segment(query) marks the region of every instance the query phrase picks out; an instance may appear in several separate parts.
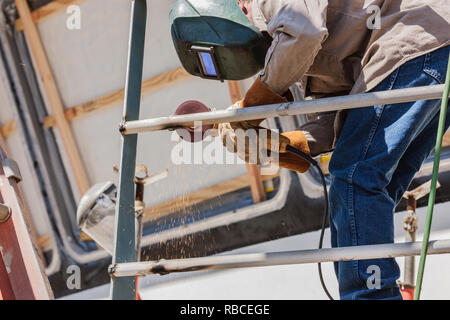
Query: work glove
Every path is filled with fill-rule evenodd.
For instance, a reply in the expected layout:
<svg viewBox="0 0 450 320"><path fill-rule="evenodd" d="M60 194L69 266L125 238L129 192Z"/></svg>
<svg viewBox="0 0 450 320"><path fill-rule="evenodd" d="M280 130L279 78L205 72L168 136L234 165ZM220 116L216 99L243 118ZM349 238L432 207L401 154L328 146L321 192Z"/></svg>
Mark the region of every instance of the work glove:
<svg viewBox="0 0 450 320"><path fill-rule="evenodd" d="M222 138L222 142L229 152L237 153L240 159L255 164L261 164L261 154L273 152L279 152L279 166L302 173L306 172L310 166L309 162L291 153L286 153L286 146L290 145L310 156L310 152L307 140L302 131L295 131L284 133L278 136L278 143L274 143L276 133L267 129L267 139L259 139L259 130L264 129L259 125L264 119L245 121L218 124L218 135ZM234 109L289 102L287 98L279 95L266 86L258 77L257 79L247 92L243 100L236 103L230 108ZM255 152L249 152L254 150L255 146L248 143L242 144L237 143L239 134L245 134L245 131L251 129L256 130L257 140L252 142L257 142L256 150L262 150L262 153L257 152L255 158Z"/></svg>

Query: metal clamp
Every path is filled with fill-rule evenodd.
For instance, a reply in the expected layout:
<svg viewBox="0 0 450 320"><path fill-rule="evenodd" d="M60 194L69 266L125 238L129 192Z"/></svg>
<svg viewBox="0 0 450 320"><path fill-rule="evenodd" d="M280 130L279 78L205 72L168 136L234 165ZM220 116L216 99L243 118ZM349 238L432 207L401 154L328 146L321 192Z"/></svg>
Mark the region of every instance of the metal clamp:
<svg viewBox="0 0 450 320"><path fill-rule="evenodd" d="M9 207L4 204L1 204L0 202L0 223L5 223L9 219L11 215L11 211L10 207Z"/></svg>
<svg viewBox="0 0 450 320"><path fill-rule="evenodd" d="M17 162L9 158L6 158L3 163L3 168L6 178L11 179L9 178L14 178L18 184L22 179L21 173L18 165Z"/></svg>

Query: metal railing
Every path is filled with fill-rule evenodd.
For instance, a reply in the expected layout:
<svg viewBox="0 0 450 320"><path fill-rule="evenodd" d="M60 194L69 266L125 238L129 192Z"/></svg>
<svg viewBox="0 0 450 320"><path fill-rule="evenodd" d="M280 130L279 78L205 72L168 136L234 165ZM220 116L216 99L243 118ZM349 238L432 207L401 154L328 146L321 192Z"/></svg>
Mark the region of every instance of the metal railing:
<svg viewBox="0 0 450 320"><path fill-rule="evenodd" d="M361 260L369 259L390 258L421 255L422 242L408 242L402 243L345 247L283 252L261 253L217 256L194 258L153 261L111 265L109 271L111 276L115 277L144 276L152 274L165 274L177 272L216 270L280 265L303 264L329 262ZM450 240L431 241L428 246L428 254L443 254L450 253Z"/></svg>
<svg viewBox="0 0 450 320"><path fill-rule="evenodd" d="M444 89L444 85L429 86L367 93L336 97L294 102L228 110L218 110L209 112L175 116L162 117L158 118L125 122L121 125L120 129L123 135L127 135L146 132L175 129L179 127L191 127L195 125L195 122L200 122L204 125L208 125L226 122L234 122L282 116L289 116L312 113L366 107L376 105L392 104L408 102L420 100L432 100L442 98L442 94Z"/></svg>

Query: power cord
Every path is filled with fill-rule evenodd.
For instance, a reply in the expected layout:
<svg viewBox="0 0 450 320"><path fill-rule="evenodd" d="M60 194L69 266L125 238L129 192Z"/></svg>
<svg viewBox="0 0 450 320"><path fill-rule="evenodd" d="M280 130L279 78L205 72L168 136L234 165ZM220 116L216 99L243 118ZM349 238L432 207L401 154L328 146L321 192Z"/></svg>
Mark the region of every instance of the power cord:
<svg viewBox="0 0 450 320"><path fill-rule="evenodd" d="M307 161L317 169L320 175L324 191L325 205L319 243L319 249L322 249L325 230L329 214L329 203L327 187L325 177L321 168L317 161L305 153L289 145L286 147L286 151L296 155L301 158ZM320 280L323 290L330 300L334 300L327 288L323 278L321 263L318 263L318 268Z"/></svg>

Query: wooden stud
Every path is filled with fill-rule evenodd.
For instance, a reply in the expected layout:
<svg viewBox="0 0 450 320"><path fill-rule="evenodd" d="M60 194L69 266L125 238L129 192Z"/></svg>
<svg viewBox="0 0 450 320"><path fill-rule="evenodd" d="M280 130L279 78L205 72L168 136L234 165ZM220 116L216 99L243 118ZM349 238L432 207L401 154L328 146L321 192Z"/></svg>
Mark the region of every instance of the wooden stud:
<svg viewBox="0 0 450 320"><path fill-rule="evenodd" d="M84 242L93 241L93 239L85 233L82 231L81 233L80 231L79 238L80 240Z"/></svg>
<svg viewBox="0 0 450 320"><path fill-rule="evenodd" d="M44 235L38 237L36 241L39 248L41 248L41 250L45 250L44 251L50 248L51 244L51 239L49 235L48 234L44 234Z"/></svg>
<svg viewBox="0 0 450 320"><path fill-rule="evenodd" d="M260 174L260 170L257 165L251 164L246 163L246 166L250 183L251 190L254 203L258 203L266 200L267 199L262 179ZM229 89L230 95L231 100L233 104L242 99L243 97L242 90L239 81L227 81Z"/></svg>
<svg viewBox="0 0 450 320"><path fill-rule="evenodd" d="M443 138L442 147L449 147L450 145L450 131L448 131L444 136Z"/></svg>
<svg viewBox="0 0 450 320"><path fill-rule="evenodd" d="M253 199L255 204L266 200L267 199L262 178L261 178L259 166L258 166L254 164L246 164L247 171L247 175L249 180Z"/></svg>
<svg viewBox="0 0 450 320"><path fill-rule="evenodd" d="M243 99L243 95L241 85L239 81L227 81L231 101L233 104Z"/></svg>
<svg viewBox="0 0 450 320"><path fill-rule="evenodd" d="M80 5L87 0L55 0L35 10L31 13L32 21L35 23L40 22L46 20L46 19L66 10L67 7L71 5ZM23 31L24 27L22 19L18 18L15 22L15 28L19 31Z"/></svg>
<svg viewBox="0 0 450 320"><path fill-rule="evenodd" d="M100 110L110 107L120 102L123 103L124 97L124 89L118 90L88 102L83 103L65 110L64 113L66 120L70 121L78 117ZM190 76L183 67L177 68L148 79L142 82L142 94L148 94L191 77ZM43 119L44 127L49 128L55 126L55 117L51 115Z"/></svg>
<svg viewBox="0 0 450 320"><path fill-rule="evenodd" d="M29 7L26 0L15 0L16 6L22 21L26 38L32 54L35 60L37 69L42 81L45 92L56 123L57 128L65 148L74 177L80 193L82 196L89 188L89 182L81 158L77 149L76 143L64 114L64 110L54 78L36 27L32 19Z"/></svg>
<svg viewBox="0 0 450 320"><path fill-rule="evenodd" d="M0 147L3 151L7 157L9 156L8 149L7 150L6 140L3 134L0 134Z"/></svg>
<svg viewBox="0 0 450 320"><path fill-rule="evenodd" d="M16 131L16 124L14 119L11 119L4 124L0 126L0 134L2 137L2 138L6 140L8 137Z"/></svg>

